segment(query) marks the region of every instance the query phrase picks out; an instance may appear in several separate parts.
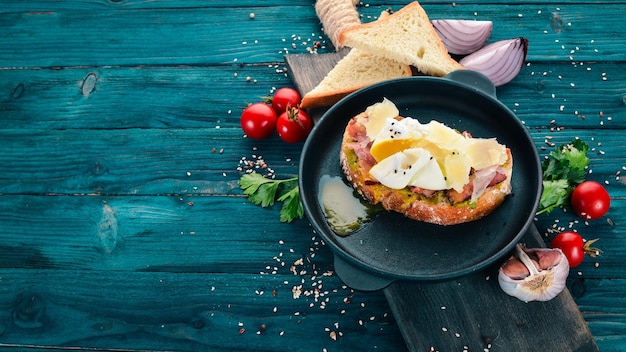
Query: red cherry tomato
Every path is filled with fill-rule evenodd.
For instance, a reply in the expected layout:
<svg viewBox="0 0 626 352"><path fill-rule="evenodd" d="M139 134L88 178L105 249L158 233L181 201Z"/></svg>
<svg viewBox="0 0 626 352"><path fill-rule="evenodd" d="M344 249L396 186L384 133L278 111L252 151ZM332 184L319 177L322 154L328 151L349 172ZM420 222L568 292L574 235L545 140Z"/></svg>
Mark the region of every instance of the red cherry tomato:
<svg viewBox="0 0 626 352"><path fill-rule="evenodd" d="M276 127L279 137L284 141L290 143L297 143L305 140L312 128L312 121L309 116L305 111L295 108L290 108L280 115L277 122Z"/></svg>
<svg viewBox="0 0 626 352"><path fill-rule="evenodd" d="M269 138L275 129L277 118L276 114L272 108L272 107L264 103L254 103L245 108L241 115L240 122L242 129L250 138L257 139Z"/></svg>
<svg viewBox="0 0 626 352"><path fill-rule="evenodd" d="M299 93L295 89L286 87L284 88L279 88L274 94L271 100L272 106L278 116L279 116L286 111L288 107L298 107L301 101L301 97Z"/></svg>
<svg viewBox="0 0 626 352"><path fill-rule="evenodd" d="M599 239L584 241L582 237L577 233L572 231L565 231L557 235L551 242L551 248L560 248L566 257L569 263L570 268L574 268L582 263L586 254L591 257L595 257L601 253L601 250L590 246Z"/></svg>
<svg viewBox="0 0 626 352"><path fill-rule="evenodd" d="M557 248L561 249L563 253L566 257L569 263L570 268L573 268L579 265L583 262L585 254L584 249L584 242L582 237L578 233L570 231L566 231L559 234L552 240L551 245L552 248Z"/></svg>
<svg viewBox="0 0 626 352"><path fill-rule="evenodd" d="M600 183L593 181L585 181L577 186L572 193L570 200L573 209L582 218L590 220L597 219L603 216L608 212L610 205L610 197L607 191Z"/></svg>

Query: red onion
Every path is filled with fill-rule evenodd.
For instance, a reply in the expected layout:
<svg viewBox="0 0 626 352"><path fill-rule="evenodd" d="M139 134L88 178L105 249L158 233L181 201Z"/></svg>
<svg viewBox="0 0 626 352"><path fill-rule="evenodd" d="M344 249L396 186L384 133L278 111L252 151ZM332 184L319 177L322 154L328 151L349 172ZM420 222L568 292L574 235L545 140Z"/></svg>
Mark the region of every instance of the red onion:
<svg viewBox="0 0 626 352"><path fill-rule="evenodd" d="M524 65L528 49L528 40L522 37L498 41L490 44L460 60L460 64L470 70L478 71L488 77L495 86L501 86L511 81L520 72Z"/></svg>
<svg viewBox="0 0 626 352"><path fill-rule="evenodd" d="M439 37L450 54L463 55L469 54L481 48L489 38L491 34L493 25L491 21L459 20L432 20L431 22Z"/></svg>

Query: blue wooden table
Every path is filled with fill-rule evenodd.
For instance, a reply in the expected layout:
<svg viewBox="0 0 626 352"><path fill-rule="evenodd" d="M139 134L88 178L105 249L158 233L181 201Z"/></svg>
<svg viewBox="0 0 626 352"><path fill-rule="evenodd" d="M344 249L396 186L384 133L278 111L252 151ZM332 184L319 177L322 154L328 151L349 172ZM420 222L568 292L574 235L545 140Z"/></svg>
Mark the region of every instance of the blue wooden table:
<svg viewBox="0 0 626 352"><path fill-rule="evenodd" d="M294 86L283 57L288 54L323 54L335 51L323 33L311 0L241 1L176 1L92 0L76 2L3 0L0 7L0 349L147 350L361 351L368 350L401 351L407 348L383 293L352 291L333 273L332 254L305 220L280 224L277 208L264 209L248 203L237 183L245 168L258 168L282 178L297 174L301 144L287 145L275 137L260 142L244 138L238 122L242 108L281 87ZM546 240L562 229L575 229L604 250L602 256L586 261L570 273L569 288L601 352L626 350L626 191L621 173L626 171L626 1L510 2L506 1L422 1L431 19L458 18L494 21L492 41L524 35L530 42L527 65L513 82L497 89L498 98L525 122L543 157L556 145L580 138L591 145L589 178L604 183L611 195L612 208L604 219L586 222L563 210L537 217L535 224ZM399 9L406 1L373 2L358 7L365 23L388 7ZM465 331L447 331L462 341Z"/></svg>

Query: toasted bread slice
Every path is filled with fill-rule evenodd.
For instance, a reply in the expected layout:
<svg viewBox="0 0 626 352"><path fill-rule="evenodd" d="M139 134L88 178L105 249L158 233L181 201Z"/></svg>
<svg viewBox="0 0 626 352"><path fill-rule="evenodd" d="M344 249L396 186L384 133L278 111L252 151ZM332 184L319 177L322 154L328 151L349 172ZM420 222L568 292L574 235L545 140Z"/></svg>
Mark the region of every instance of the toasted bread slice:
<svg viewBox="0 0 626 352"><path fill-rule="evenodd" d="M393 14L375 21L351 27L341 32L338 39L340 45L355 48L415 67L424 74L436 76L443 76L455 70L464 69L458 62L452 59L437 34L424 10L418 2L412 2Z"/></svg>
<svg viewBox="0 0 626 352"><path fill-rule="evenodd" d="M410 66L401 64L396 61L373 55L358 49L351 49L349 53L336 64L336 65L317 86L303 96L301 103L301 108L310 108L330 106L349 94L357 90L375 83L391 79L411 76L412 72Z"/></svg>
<svg viewBox="0 0 626 352"><path fill-rule="evenodd" d="M351 49L349 53L339 61L317 86L303 96L301 103L301 108L314 108L331 106L345 96L357 90L378 82L398 78L412 76L412 71L410 66L356 49ZM378 20L389 17L388 11L382 11Z"/></svg>
<svg viewBox="0 0 626 352"><path fill-rule="evenodd" d="M349 131L354 128L363 131L360 126L356 127L352 124L358 124L359 118L368 116L364 112L351 119L344 133L340 153L340 161L342 170L352 187L366 200L372 204L381 204L385 209L403 214L409 218L419 221L442 225L451 225L469 222L479 219L487 215L501 205L507 195L511 193L511 181L513 160L510 150L506 148L507 160L500 168L503 180L490 186L473 202L467 199L454 200L454 190L431 191L426 194L414 191L409 186L402 189L391 189L378 182L369 174L368 169L375 162L369 151L371 143L367 144L367 140L359 140L354 138L354 133ZM357 133L362 136L361 132Z"/></svg>

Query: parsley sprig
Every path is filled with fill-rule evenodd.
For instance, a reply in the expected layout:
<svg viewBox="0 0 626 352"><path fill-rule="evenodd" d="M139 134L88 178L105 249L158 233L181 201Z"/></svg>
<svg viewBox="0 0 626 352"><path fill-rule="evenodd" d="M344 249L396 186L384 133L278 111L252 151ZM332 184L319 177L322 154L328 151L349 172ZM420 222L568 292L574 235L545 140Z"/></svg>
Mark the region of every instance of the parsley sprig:
<svg viewBox="0 0 626 352"><path fill-rule="evenodd" d="M254 172L242 175L239 181L240 187L248 197L248 199L251 203L265 207L270 207L277 201L283 203L280 212L280 222L291 222L296 219L300 219L304 217L304 212L300 197L299 190L297 183L298 178L294 177L280 180L266 178L260 174Z"/></svg>
<svg viewBox="0 0 626 352"><path fill-rule="evenodd" d="M544 161L542 165L543 175L543 189L537 214L549 213L556 208L564 206L568 204L570 196L574 188L585 180L586 168L589 164L589 159L587 155L589 147L586 143L578 139L574 139L571 143L559 146L554 149Z"/></svg>

